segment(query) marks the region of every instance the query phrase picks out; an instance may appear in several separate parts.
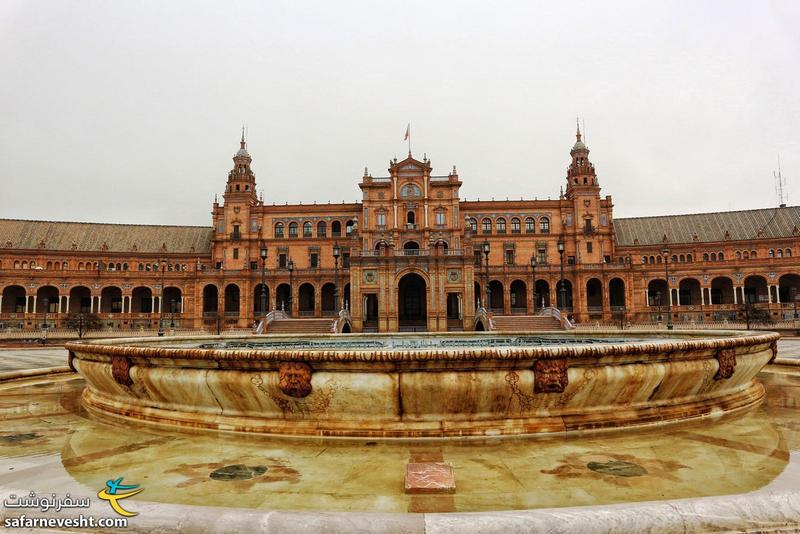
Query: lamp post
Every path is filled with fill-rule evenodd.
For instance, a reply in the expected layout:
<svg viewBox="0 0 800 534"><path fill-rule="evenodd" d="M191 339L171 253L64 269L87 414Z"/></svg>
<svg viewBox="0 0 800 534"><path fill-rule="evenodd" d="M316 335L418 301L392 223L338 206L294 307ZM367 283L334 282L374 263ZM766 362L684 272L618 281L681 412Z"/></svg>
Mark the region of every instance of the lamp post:
<svg viewBox="0 0 800 534"><path fill-rule="evenodd" d="M290 291L288 299L288 312L290 316L292 315L293 287L293 275L294 265L293 260L289 259L287 263L287 267L289 272L289 283Z"/></svg>
<svg viewBox="0 0 800 534"><path fill-rule="evenodd" d="M159 303L159 323L158 336L164 336L163 319L163 303L165 291L164 284L165 277L165 273L167 266L167 259L163 257L160 261L161 277L161 291Z"/></svg>
<svg viewBox="0 0 800 534"><path fill-rule="evenodd" d="M265 274L267 254L267 249L266 244L262 242L260 249L260 256L262 261L261 278L260 306L262 314L266 315L267 311L267 299L265 278Z"/></svg>
<svg viewBox="0 0 800 534"><path fill-rule="evenodd" d="M489 263L490 243L486 239L482 245L482 251L485 257L485 293L486 301L484 307L486 309L491 309L491 291L489 281Z"/></svg>
<svg viewBox="0 0 800 534"><path fill-rule="evenodd" d="M173 330L175 326L174 321L174 316L176 305L177 300L173 298L170 302L170 328Z"/></svg>
<svg viewBox="0 0 800 534"><path fill-rule="evenodd" d="M532 284L533 306L533 314L536 315L536 279L535 270L537 265L537 261L535 255L532 255L530 259L530 263L532 270Z"/></svg>
<svg viewBox="0 0 800 534"><path fill-rule="evenodd" d="M667 314L667 329L672 331L673 327L671 311L671 290L669 284L669 272L668 267L669 253L669 249L665 247L662 251L662 254L664 258L665 271L665 275L667 287L669 293L669 297L666 302Z"/></svg>
<svg viewBox="0 0 800 534"><path fill-rule="evenodd" d="M341 248L336 241L333 246L332 252L335 263L334 295L334 311L338 314L339 306L338 308L339 290L338 288L339 284L338 263L341 252Z"/></svg>
<svg viewBox="0 0 800 534"><path fill-rule="evenodd" d="M560 279L558 283L559 286L558 291L559 303L558 307L561 311L566 305L566 289L564 286L564 253L565 247L563 235L561 235L557 243L557 248L560 258Z"/></svg>

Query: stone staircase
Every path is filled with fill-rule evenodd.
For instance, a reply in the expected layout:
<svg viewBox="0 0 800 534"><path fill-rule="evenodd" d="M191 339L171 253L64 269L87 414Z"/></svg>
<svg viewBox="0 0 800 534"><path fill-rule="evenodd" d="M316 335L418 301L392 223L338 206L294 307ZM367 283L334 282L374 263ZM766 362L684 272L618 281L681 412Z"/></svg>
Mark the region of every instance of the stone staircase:
<svg viewBox="0 0 800 534"><path fill-rule="evenodd" d="M495 331L533 331L562 330L559 320L551 316L512 315L502 316L495 315L493 319Z"/></svg>
<svg viewBox="0 0 800 534"><path fill-rule="evenodd" d="M331 330L333 322L333 318L309 318L307 319L278 319L273 321L268 325L266 334L304 334L331 333Z"/></svg>

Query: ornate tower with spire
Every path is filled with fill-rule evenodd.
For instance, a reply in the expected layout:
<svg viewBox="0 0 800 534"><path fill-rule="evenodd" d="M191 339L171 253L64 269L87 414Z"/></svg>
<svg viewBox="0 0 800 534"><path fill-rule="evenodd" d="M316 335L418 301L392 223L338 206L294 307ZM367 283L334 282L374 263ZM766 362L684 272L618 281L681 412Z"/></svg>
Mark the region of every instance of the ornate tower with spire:
<svg viewBox="0 0 800 534"><path fill-rule="evenodd" d="M584 193L595 194L599 194L599 187L594 166L589 160L589 149L582 140L582 136L579 124L577 124L576 141L570 152L572 160L567 170L567 178L566 199L572 199L577 195Z"/></svg>
<svg viewBox="0 0 800 534"><path fill-rule="evenodd" d="M227 205L229 201L234 202L245 202L254 205L258 202L256 191L255 174L251 168L252 159L247 150L246 145L245 131L243 126L240 144L240 148L233 157L234 167L229 171L224 199Z"/></svg>

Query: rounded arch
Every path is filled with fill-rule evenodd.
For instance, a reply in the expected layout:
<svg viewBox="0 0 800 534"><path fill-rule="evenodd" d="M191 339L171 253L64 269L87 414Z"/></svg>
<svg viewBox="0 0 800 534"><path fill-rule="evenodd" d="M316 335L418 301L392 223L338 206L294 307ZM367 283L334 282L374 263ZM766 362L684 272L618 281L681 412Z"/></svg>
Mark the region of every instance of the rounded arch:
<svg viewBox="0 0 800 534"><path fill-rule="evenodd" d="M309 221L305 221L302 226L303 232L303 237L305 238L309 238L313 236L312 227L312 223Z"/></svg>
<svg viewBox="0 0 800 534"><path fill-rule="evenodd" d="M284 236L284 223L280 222L277 222L274 226L274 237L277 238L283 238Z"/></svg>
<svg viewBox="0 0 800 534"><path fill-rule="evenodd" d="M317 224L317 237L326 237L327 233L327 225L325 221L319 221Z"/></svg>
<svg viewBox="0 0 800 534"><path fill-rule="evenodd" d="M122 290L116 286L107 286L102 288L100 296L101 298L100 313L121 313L122 309Z"/></svg>
<svg viewBox="0 0 800 534"><path fill-rule="evenodd" d="M180 288L173 286L169 286L164 288L164 301L162 305L162 309L164 313L182 313L182 292Z"/></svg>
<svg viewBox="0 0 800 534"><path fill-rule="evenodd" d="M732 280L728 277L720 276L711 280L710 289L710 304L720 305L723 304L734 304L734 288Z"/></svg>
<svg viewBox="0 0 800 534"><path fill-rule="evenodd" d="M744 294L745 302L754 303L764 303L769 301L768 284L766 278L760 275L750 275L744 279Z"/></svg>
<svg viewBox="0 0 800 534"><path fill-rule="evenodd" d="M550 293L550 285L548 281L541 279L536 281L535 286L535 290L534 297L536 301L536 305L535 308L543 308L551 306Z"/></svg>
<svg viewBox="0 0 800 534"><path fill-rule="evenodd" d="M590 312L602 312L603 300L603 295L602 282L596 278L590 278L586 284L586 296L587 306Z"/></svg>
<svg viewBox="0 0 800 534"><path fill-rule="evenodd" d="M521 280L513 280L509 287L511 308L512 313L516 313L527 314L527 284Z"/></svg>
<svg viewBox="0 0 800 534"><path fill-rule="evenodd" d="M315 310L315 287L311 283L305 282L300 285L298 291L298 307L300 314L307 315L312 315Z"/></svg>
<svg viewBox="0 0 800 534"><path fill-rule="evenodd" d="M474 281L474 304L476 309L478 309L482 303L481 294L481 286L479 282L478 281Z"/></svg>
<svg viewBox="0 0 800 534"><path fill-rule="evenodd" d="M85 286L75 286L70 289L69 296L70 296L69 311L71 313L90 313L92 310L92 297L91 290Z"/></svg>
<svg viewBox="0 0 800 534"><path fill-rule="evenodd" d="M692 277L687 277L680 280L678 290L678 302L674 303L684 306L693 306L700 305L702 301L701 296L701 285L698 280Z"/></svg>
<svg viewBox="0 0 800 534"><path fill-rule="evenodd" d="M51 285L46 285L38 288L37 295L36 313L57 313L59 306L59 302L60 296L58 288Z"/></svg>
<svg viewBox="0 0 800 534"><path fill-rule="evenodd" d="M502 217L498 217L495 222L495 227L498 234L505 234L507 230L506 225L506 219Z"/></svg>
<svg viewBox="0 0 800 534"><path fill-rule="evenodd" d="M666 306L669 301L669 289L666 280L662 279L653 279L648 282L648 306Z"/></svg>
<svg viewBox="0 0 800 534"><path fill-rule="evenodd" d="M620 278L614 277L616 278L611 279L608 286L609 296L609 304L611 308L626 308L625 289L625 282Z"/></svg>
<svg viewBox="0 0 800 534"><path fill-rule="evenodd" d="M153 308L152 304L153 302L153 293L150 287L144 286L139 286L134 288L133 289L131 295L131 302L130 304L132 313L153 313Z"/></svg>
<svg viewBox="0 0 800 534"><path fill-rule="evenodd" d="M800 303L800 275L793 273L788 273L781 276L778 281L779 295L780 301L783 303L791 303L796 302Z"/></svg>
<svg viewBox="0 0 800 534"><path fill-rule="evenodd" d="M218 295L219 291L217 286L213 284L207 284L203 289L203 310L204 314L218 313L219 301Z"/></svg>
<svg viewBox="0 0 800 534"><path fill-rule="evenodd" d="M517 217L513 217L510 222L511 226L511 233L513 234L517 234L521 233L521 223L519 218Z"/></svg>
<svg viewBox="0 0 800 534"><path fill-rule="evenodd" d="M487 298L489 299L489 308L494 312L500 314L504 313L504 287L502 282L498 280L492 280L489 282Z"/></svg>
<svg viewBox="0 0 800 534"><path fill-rule="evenodd" d="M224 314L230 316L238 316L240 309L240 289L238 285L234 283L230 283L225 287L224 298Z"/></svg>
<svg viewBox="0 0 800 534"><path fill-rule="evenodd" d="M276 305L277 309L290 313L291 311L290 307L291 303L291 292L290 287L287 283L282 283L277 286L276 291Z"/></svg>
<svg viewBox="0 0 800 534"><path fill-rule="evenodd" d="M25 313L27 295L24 287L20 285L11 285L3 288L2 313Z"/></svg>
<svg viewBox="0 0 800 534"><path fill-rule="evenodd" d="M331 233L332 237L340 237L341 235L341 222L337 220L333 220L331 224Z"/></svg>
<svg viewBox="0 0 800 534"><path fill-rule="evenodd" d="M536 222L534 218L532 217L527 217L525 220L525 232L528 233L535 233L536 231Z"/></svg>
<svg viewBox="0 0 800 534"><path fill-rule="evenodd" d="M333 282L328 282L322 285L320 297L321 297L321 309L323 313L329 313L336 312L335 295L335 286Z"/></svg>
<svg viewBox="0 0 800 534"><path fill-rule="evenodd" d="M288 227L288 234L290 238L294 238L298 237L298 223L296 222L291 222Z"/></svg>
<svg viewBox="0 0 800 534"><path fill-rule="evenodd" d="M398 316L399 331L425 331L427 322L427 280L421 273L414 271L408 271L398 276L397 289L398 300L397 304Z"/></svg>
<svg viewBox="0 0 800 534"><path fill-rule="evenodd" d="M571 309L573 306L573 296L572 283L569 279L565 278L556 283L556 295L557 301L560 305L557 307Z"/></svg>

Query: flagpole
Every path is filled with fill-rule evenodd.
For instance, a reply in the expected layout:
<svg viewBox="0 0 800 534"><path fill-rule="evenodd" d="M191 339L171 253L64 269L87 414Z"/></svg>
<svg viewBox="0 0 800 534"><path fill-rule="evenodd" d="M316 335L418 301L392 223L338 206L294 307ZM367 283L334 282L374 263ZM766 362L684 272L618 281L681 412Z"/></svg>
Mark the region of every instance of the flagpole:
<svg viewBox="0 0 800 534"><path fill-rule="evenodd" d="M411 138L410 127L410 123L409 121L408 130L408 154L410 158L411 156Z"/></svg>

